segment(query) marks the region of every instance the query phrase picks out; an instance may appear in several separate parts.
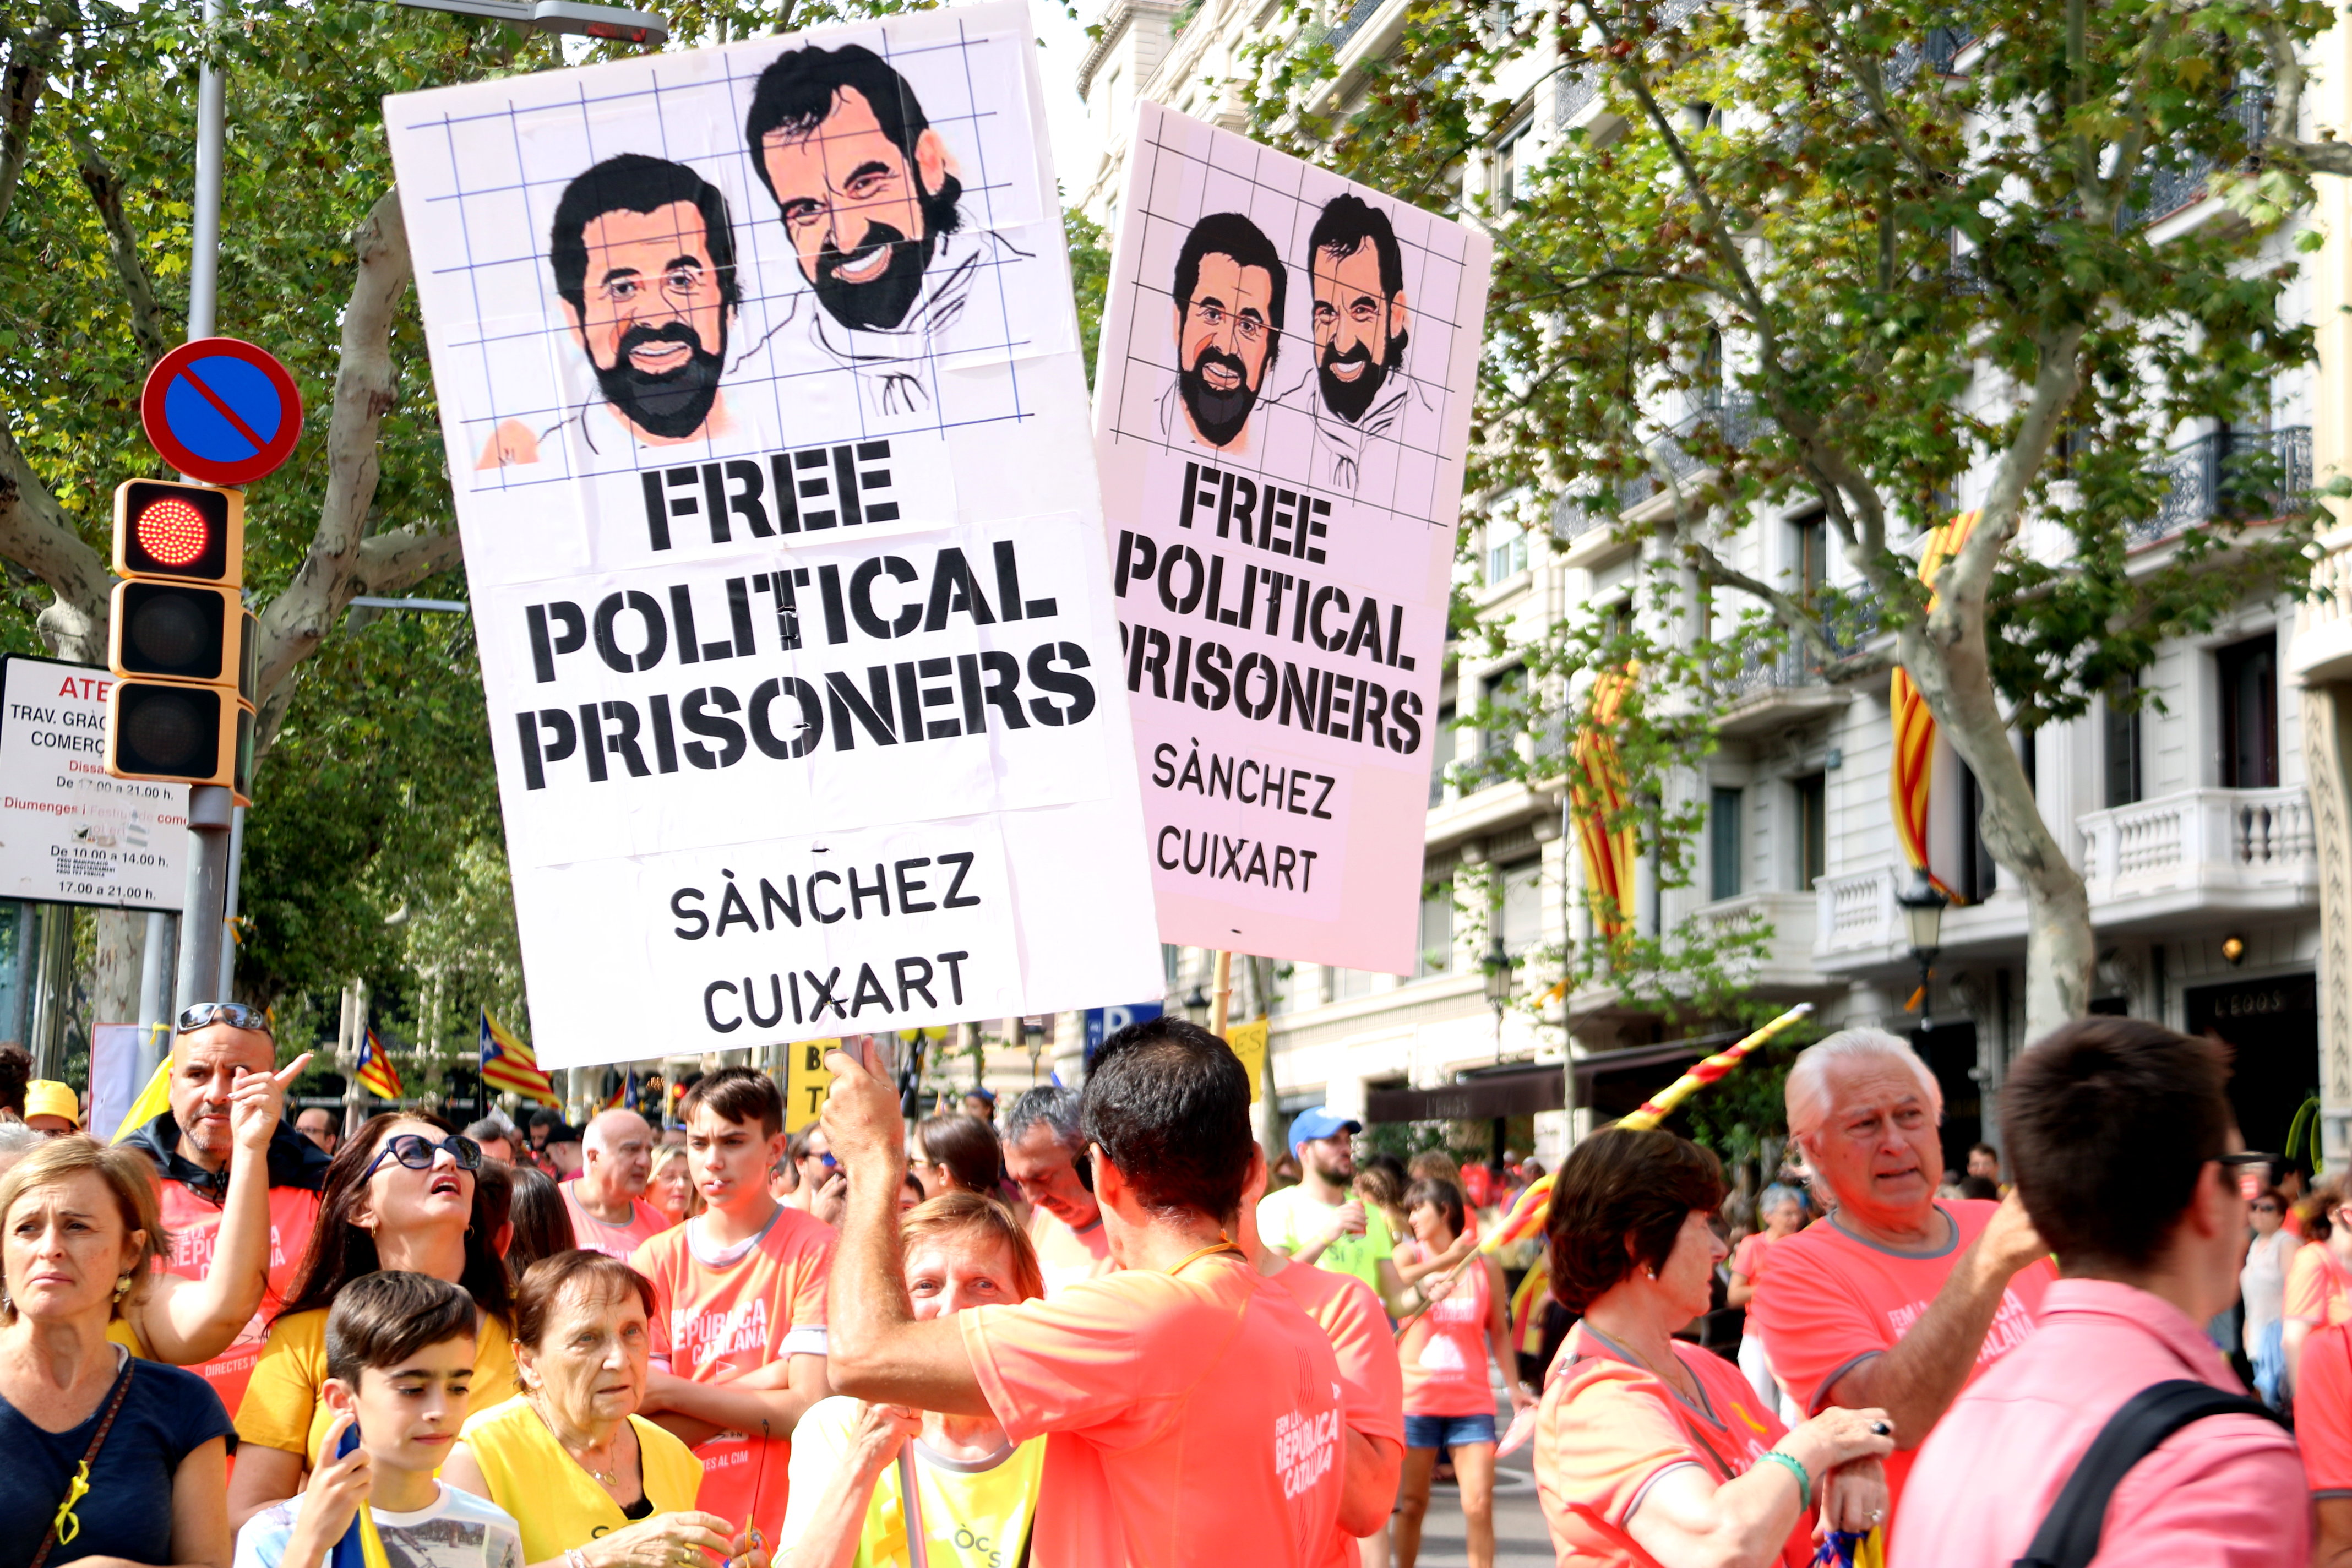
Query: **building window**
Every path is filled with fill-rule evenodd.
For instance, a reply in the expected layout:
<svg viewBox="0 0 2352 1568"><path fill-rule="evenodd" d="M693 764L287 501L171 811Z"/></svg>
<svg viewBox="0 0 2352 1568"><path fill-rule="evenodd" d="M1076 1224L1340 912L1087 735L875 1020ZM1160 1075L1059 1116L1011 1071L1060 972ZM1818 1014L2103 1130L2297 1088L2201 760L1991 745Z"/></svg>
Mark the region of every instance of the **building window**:
<svg viewBox="0 0 2352 1568"><path fill-rule="evenodd" d="M1373 986L1373 974L1370 972L1350 969L1334 969L1332 973L1333 1001L1346 1001L1370 995Z"/></svg>
<svg viewBox="0 0 2352 1568"><path fill-rule="evenodd" d="M1824 513L1817 510L1789 522L1790 575L1800 598L1810 605L1826 583L1828 574L1828 538Z"/></svg>
<svg viewBox="0 0 2352 1568"><path fill-rule="evenodd" d="M1481 731L1481 757L1488 762L1488 783L1502 776L1507 760L1515 757L1528 674L1523 665L1513 665L1486 679L1483 689L1487 716Z"/></svg>
<svg viewBox="0 0 2352 1568"><path fill-rule="evenodd" d="M1539 854L1500 867L1497 871L1497 929L1507 952L1516 956L1530 951L1539 942L1542 914L1541 860Z"/></svg>
<svg viewBox="0 0 2352 1568"><path fill-rule="evenodd" d="M2265 788L2278 784L2275 633L2269 633L2220 650L2216 656L2221 691L2222 787Z"/></svg>
<svg viewBox="0 0 2352 1568"><path fill-rule="evenodd" d="M1487 522L1486 532L1487 543L1485 554L1486 582L1489 586L1501 583L1527 569L1528 558L1527 531L1519 523L1497 519Z"/></svg>
<svg viewBox="0 0 2352 1568"><path fill-rule="evenodd" d="M1457 715L1455 707L1448 702L1438 709L1435 723L1431 734L1432 758L1428 805L1432 810L1440 805L1445 797L1448 772L1455 758L1458 732L1454 726Z"/></svg>
<svg viewBox="0 0 2352 1568"><path fill-rule="evenodd" d="M1523 117L1498 139L1491 160L1491 188L1495 196L1495 209L1497 213L1507 211L1517 205L1522 188L1523 163L1532 150L1527 137L1533 122L1532 114Z"/></svg>
<svg viewBox="0 0 2352 1568"><path fill-rule="evenodd" d="M1998 867L1980 829L1985 795L1972 770L1964 762L1959 763L1961 782L1960 798L1965 843L1959 886L1957 889L1969 902L1982 902L1997 889Z"/></svg>
<svg viewBox="0 0 2352 1568"><path fill-rule="evenodd" d="M1815 773L1790 781L1795 801L1796 868L1800 890L1811 890L1826 871L1826 773Z"/></svg>
<svg viewBox="0 0 2352 1568"><path fill-rule="evenodd" d="M1712 789L1709 816L1709 882L1711 898L1717 900L1738 897L1741 893L1743 790L1736 787L1717 786Z"/></svg>
<svg viewBox="0 0 2352 1568"><path fill-rule="evenodd" d="M2132 698L2141 685L2138 672L2118 679L2108 689L2103 704L2104 730L2105 805L2111 808L2137 803L2144 797L2143 763L2143 716L2137 700Z"/></svg>
<svg viewBox="0 0 2352 1568"><path fill-rule="evenodd" d="M1415 977L1423 977L1447 973L1453 968L1454 955L1454 887L1450 876L1445 881L1424 890L1420 910L1418 951L1416 956Z"/></svg>

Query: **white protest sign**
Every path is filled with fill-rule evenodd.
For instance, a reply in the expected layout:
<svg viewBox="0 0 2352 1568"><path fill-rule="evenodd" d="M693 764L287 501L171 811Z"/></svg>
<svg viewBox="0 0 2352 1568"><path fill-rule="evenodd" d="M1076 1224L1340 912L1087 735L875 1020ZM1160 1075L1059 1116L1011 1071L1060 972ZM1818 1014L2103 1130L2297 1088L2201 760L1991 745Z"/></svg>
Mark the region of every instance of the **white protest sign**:
<svg viewBox="0 0 2352 1568"><path fill-rule="evenodd" d="M1397 973L1412 969L1423 875L1423 830L1454 551L1492 250L1486 237L1154 104L1139 103L1102 336L1095 424L1163 940Z"/></svg>
<svg viewBox="0 0 2352 1568"><path fill-rule="evenodd" d="M1027 7L1014 1L387 99L385 107L467 552L539 1062L548 1068L806 1039L1077 1007L1159 989L1160 973L1076 321Z"/></svg>
<svg viewBox="0 0 2352 1568"><path fill-rule="evenodd" d="M107 707L113 679L107 669L11 655L0 678L0 899L178 911L184 900L187 785L111 778L105 771Z"/></svg>

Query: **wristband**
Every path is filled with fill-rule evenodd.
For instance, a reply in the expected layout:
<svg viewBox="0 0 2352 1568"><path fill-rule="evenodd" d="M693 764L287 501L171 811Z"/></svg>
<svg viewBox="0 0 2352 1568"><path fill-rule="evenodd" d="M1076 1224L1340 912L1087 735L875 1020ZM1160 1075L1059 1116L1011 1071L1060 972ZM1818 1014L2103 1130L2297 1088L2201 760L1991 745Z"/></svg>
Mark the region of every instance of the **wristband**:
<svg viewBox="0 0 2352 1568"><path fill-rule="evenodd" d="M1759 1458L1759 1463L1769 1462L1784 1467L1795 1479L1800 1489L1801 1500L1801 1514L1809 1514L1811 1510L1811 1483L1809 1472L1803 1463L1791 1455L1775 1448L1766 1452Z"/></svg>

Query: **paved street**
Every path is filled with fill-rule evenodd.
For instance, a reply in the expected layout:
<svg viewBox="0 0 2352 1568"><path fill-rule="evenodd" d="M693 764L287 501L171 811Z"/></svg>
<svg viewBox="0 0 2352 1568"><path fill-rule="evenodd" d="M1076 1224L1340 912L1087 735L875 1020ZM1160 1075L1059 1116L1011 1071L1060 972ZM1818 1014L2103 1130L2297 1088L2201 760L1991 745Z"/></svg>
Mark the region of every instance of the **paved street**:
<svg viewBox="0 0 2352 1568"><path fill-rule="evenodd" d="M1496 1568L1551 1568L1556 1561L1537 1497L1530 1443L1498 1462L1496 1502ZM1433 1487L1417 1568L1467 1568L1465 1528L1457 1492L1450 1484ZM1507 1430L1511 1410L1497 1388L1497 1430Z"/></svg>

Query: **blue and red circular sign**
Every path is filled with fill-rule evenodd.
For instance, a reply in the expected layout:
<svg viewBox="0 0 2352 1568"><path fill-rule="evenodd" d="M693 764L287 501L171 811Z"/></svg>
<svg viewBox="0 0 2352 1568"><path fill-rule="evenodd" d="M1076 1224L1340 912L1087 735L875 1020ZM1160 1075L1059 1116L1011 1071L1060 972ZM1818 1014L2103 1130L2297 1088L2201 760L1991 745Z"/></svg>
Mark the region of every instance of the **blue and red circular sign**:
<svg viewBox="0 0 2352 1568"><path fill-rule="evenodd" d="M300 436L304 405L287 368L265 350L239 340L217 337L191 342L171 352L153 367L143 387L141 405L143 426L150 442L171 467L198 482L225 487L242 486L273 472L290 457Z"/></svg>

